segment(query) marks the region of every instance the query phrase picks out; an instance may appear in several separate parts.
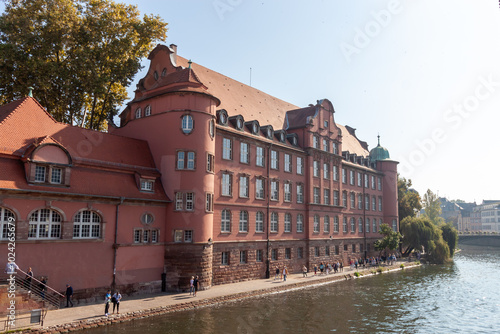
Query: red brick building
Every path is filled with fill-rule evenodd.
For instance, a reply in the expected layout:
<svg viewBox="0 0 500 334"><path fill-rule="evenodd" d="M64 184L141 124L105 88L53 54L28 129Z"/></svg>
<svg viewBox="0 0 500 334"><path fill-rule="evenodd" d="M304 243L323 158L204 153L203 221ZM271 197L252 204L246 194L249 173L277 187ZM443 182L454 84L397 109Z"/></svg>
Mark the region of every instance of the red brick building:
<svg viewBox="0 0 500 334"><path fill-rule="evenodd" d="M49 276L49 285L62 289L67 282L89 294L114 284L128 291L159 289L163 273L167 290L185 289L191 275L200 274L202 287L247 279L263 278L276 267L285 265L295 273L302 267L340 259L346 262L351 258L372 254L379 227L383 222L397 229L397 164L380 144L370 152L366 143L358 139L353 128L335 123L333 103L325 99L302 109L177 56L176 46L159 46L150 54L150 70L137 86L135 97L121 114L120 127L110 126L108 134L57 123L31 96L0 107L0 202L2 231L0 245L4 255L7 220L14 219L16 224L16 261L21 268L31 266L36 275Z"/></svg>

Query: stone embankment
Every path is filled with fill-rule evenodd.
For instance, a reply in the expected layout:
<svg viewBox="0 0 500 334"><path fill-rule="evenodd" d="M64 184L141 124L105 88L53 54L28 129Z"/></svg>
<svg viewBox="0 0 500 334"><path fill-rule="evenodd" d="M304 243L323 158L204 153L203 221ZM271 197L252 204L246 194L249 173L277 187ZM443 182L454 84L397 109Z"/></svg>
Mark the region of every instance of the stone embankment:
<svg viewBox="0 0 500 334"><path fill-rule="evenodd" d="M131 300L123 300L119 309L123 312L119 314L111 314L108 318L103 315L104 308L103 304L85 306L49 311L45 319L44 327L40 327L22 330L16 333L66 333L75 331L120 323L136 319L142 319L170 313L211 306L269 294L276 293L347 280L356 278L355 271L359 272L364 277L397 270L401 270L401 263L407 268L418 266L419 264L414 262L398 262L391 266L384 265L377 271L377 267L356 270L348 268L344 272L326 275L316 275L309 273L307 278L300 274L291 274L285 283L283 280L263 279L215 286L208 290L200 291L196 297L184 293L180 294L164 294L144 296Z"/></svg>

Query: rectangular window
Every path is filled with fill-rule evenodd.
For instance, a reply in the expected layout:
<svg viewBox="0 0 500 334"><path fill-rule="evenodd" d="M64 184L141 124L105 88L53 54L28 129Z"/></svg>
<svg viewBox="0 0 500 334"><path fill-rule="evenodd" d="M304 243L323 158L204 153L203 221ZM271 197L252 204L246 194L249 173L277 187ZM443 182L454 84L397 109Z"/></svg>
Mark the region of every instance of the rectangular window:
<svg viewBox="0 0 500 334"><path fill-rule="evenodd" d="M364 187L367 188L369 187L369 176L366 174L364 174Z"/></svg>
<svg viewBox="0 0 500 334"><path fill-rule="evenodd" d="M362 187L362 177L360 172L357 172L357 183L358 187Z"/></svg>
<svg viewBox="0 0 500 334"><path fill-rule="evenodd" d="M297 203L303 203L303 198L304 200L303 193L303 185L301 184L297 184L297 193L296 195L297 199Z"/></svg>
<svg viewBox="0 0 500 334"><path fill-rule="evenodd" d="M334 165L333 168L333 179L334 181L338 181L339 180L338 167L339 166Z"/></svg>
<svg viewBox="0 0 500 334"><path fill-rule="evenodd" d="M231 140L227 138L223 138L223 151L222 158L225 160L232 160L232 142Z"/></svg>
<svg viewBox="0 0 500 334"><path fill-rule="evenodd" d="M279 198L279 194L278 181L271 181L271 190L270 188L271 194L271 200L277 201Z"/></svg>
<svg viewBox="0 0 500 334"><path fill-rule="evenodd" d="M323 178L325 179L329 179L330 177L330 172L329 165L328 163L324 163L323 166L323 175L324 173Z"/></svg>
<svg viewBox="0 0 500 334"><path fill-rule="evenodd" d="M187 211L193 211L194 209L194 193L190 192L189 192L187 193L186 194L186 200L185 207Z"/></svg>
<svg viewBox="0 0 500 334"><path fill-rule="evenodd" d="M303 162L303 158L301 157L297 157L297 174L302 175L303 175L303 167L304 169Z"/></svg>
<svg viewBox="0 0 500 334"><path fill-rule="evenodd" d="M177 242L182 242L183 240L184 234L182 230L175 230L174 233L174 241Z"/></svg>
<svg viewBox="0 0 500 334"><path fill-rule="evenodd" d="M291 184L287 182L288 183L284 183L284 201L287 202L291 202L292 198L291 188L292 186Z"/></svg>
<svg viewBox="0 0 500 334"><path fill-rule="evenodd" d="M46 168L45 166L38 166L38 164L35 168L35 182L45 182Z"/></svg>
<svg viewBox="0 0 500 334"><path fill-rule="evenodd" d="M224 196L231 196L232 186L232 179L230 174L226 173L225 172L222 176L222 180L221 195Z"/></svg>
<svg viewBox="0 0 500 334"><path fill-rule="evenodd" d="M221 265L229 265L229 254L231 253L227 252L222 252L221 255Z"/></svg>
<svg viewBox="0 0 500 334"><path fill-rule="evenodd" d="M285 248L285 259L291 259L291 248Z"/></svg>
<svg viewBox="0 0 500 334"><path fill-rule="evenodd" d="M210 193L206 193L206 209L205 207L206 212L213 212L213 204L214 194Z"/></svg>
<svg viewBox="0 0 500 334"><path fill-rule="evenodd" d="M374 189L376 188L375 183L375 178L372 174L371 179L371 188Z"/></svg>
<svg viewBox="0 0 500 334"><path fill-rule="evenodd" d="M381 211L382 211L382 199L380 196L378 199L378 210Z"/></svg>
<svg viewBox="0 0 500 334"><path fill-rule="evenodd" d="M328 189L324 189L324 204L326 205L330 205L330 201L329 196L330 190Z"/></svg>
<svg viewBox="0 0 500 334"><path fill-rule="evenodd" d="M338 233L339 231L339 220L338 216L335 216L334 219L334 231L332 232Z"/></svg>
<svg viewBox="0 0 500 334"><path fill-rule="evenodd" d="M366 195L365 198L365 209L367 212L370 208L370 206L369 199L370 201L369 195Z"/></svg>
<svg viewBox="0 0 500 334"><path fill-rule="evenodd" d="M330 231L330 223L329 216L325 216L324 219L324 232L329 233Z"/></svg>
<svg viewBox="0 0 500 334"><path fill-rule="evenodd" d="M339 255L339 245L335 245L335 255Z"/></svg>
<svg viewBox="0 0 500 334"><path fill-rule="evenodd" d="M255 185L256 187L256 199L264 199L264 179L258 178L257 177Z"/></svg>
<svg viewBox="0 0 500 334"><path fill-rule="evenodd" d="M263 262L263 250L259 250L261 249L257 250L256 251L256 262Z"/></svg>
<svg viewBox="0 0 500 334"><path fill-rule="evenodd" d="M319 233L320 231L320 220L319 215L315 215L313 219L314 219L313 224L313 232L315 233Z"/></svg>
<svg viewBox="0 0 500 334"><path fill-rule="evenodd" d="M142 230L140 229L135 229L134 232L134 243L140 243L142 239Z"/></svg>
<svg viewBox="0 0 500 334"><path fill-rule="evenodd" d="M264 232L264 216L263 212L260 212L260 211L256 213L256 222L255 226L256 232Z"/></svg>
<svg viewBox="0 0 500 334"><path fill-rule="evenodd" d="M303 231L303 215L299 214L297 216L297 231L298 233L302 233Z"/></svg>
<svg viewBox="0 0 500 334"><path fill-rule="evenodd" d="M272 260L276 261L277 259L278 261L278 250L276 249L272 249L271 256Z"/></svg>
<svg viewBox="0 0 500 334"><path fill-rule="evenodd" d="M382 190L382 182L381 177L378 177L377 179L378 189L379 191Z"/></svg>
<svg viewBox="0 0 500 334"><path fill-rule="evenodd" d="M150 231L148 230L143 230L143 243L148 243L149 241Z"/></svg>
<svg viewBox="0 0 500 334"><path fill-rule="evenodd" d="M249 177L245 176L240 176L239 186L239 197L246 198L250 197L249 196Z"/></svg>
<svg viewBox="0 0 500 334"><path fill-rule="evenodd" d="M177 154L177 169L180 170L188 169L189 170L194 170L195 168L195 152L190 152L178 151Z"/></svg>
<svg viewBox="0 0 500 334"><path fill-rule="evenodd" d="M264 167L264 161L265 163L264 156L264 148L262 147L257 146L256 149L256 165L262 167Z"/></svg>
<svg viewBox="0 0 500 334"><path fill-rule="evenodd" d="M298 259L302 259L303 257L303 249L304 248L301 247L297 248L297 257Z"/></svg>
<svg viewBox="0 0 500 334"><path fill-rule="evenodd" d="M327 139L324 139L322 140L323 144L323 150L327 152L329 152L329 147Z"/></svg>
<svg viewBox="0 0 500 334"><path fill-rule="evenodd" d="M249 162L249 144L247 143L241 142L240 145L240 163L248 164Z"/></svg>
<svg viewBox="0 0 500 334"><path fill-rule="evenodd" d="M292 172L292 164L291 155L288 154L284 154L284 168L285 172Z"/></svg>
<svg viewBox="0 0 500 334"><path fill-rule="evenodd" d="M209 172L213 173L214 171L214 155L209 153L207 155L207 162L206 171Z"/></svg>
<svg viewBox="0 0 500 334"><path fill-rule="evenodd" d="M354 185L355 183L355 172L352 170L349 171L350 181L350 185Z"/></svg>
<svg viewBox="0 0 500 334"><path fill-rule="evenodd" d="M360 218L358 220L358 229L359 233L363 233L363 220L364 219Z"/></svg>
<svg viewBox="0 0 500 334"><path fill-rule="evenodd" d="M344 244L344 251L348 251L348 244Z"/></svg>
<svg viewBox="0 0 500 334"><path fill-rule="evenodd" d="M335 190L334 191L334 200L333 205L338 206L339 206L339 191Z"/></svg>
<svg viewBox="0 0 500 334"><path fill-rule="evenodd" d="M356 208L355 201L355 194L353 193L350 194L351 206L350 204L351 208L351 209L355 209Z"/></svg>
<svg viewBox="0 0 500 334"><path fill-rule="evenodd" d="M314 250L315 257L319 257L320 255L319 247L315 247Z"/></svg>
<svg viewBox="0 0 500 334"><path fill-rule="evenodd" d="M313 203L316 204L320 204L320 188L314 187L313 190Z"/></svg>
<svg viewBox="0 0 500 334"><path fill-rule="evenodd" d="M376 211L376 199L374 195L372 198L372 211Z"/></svg>
<svg viewBox="0 0 500 334"><path fill-rule="evenodd" d="M221 215L221 232L230 232L231 224L231 212L228 210L222 210Z"/></svg>
<svg viewBox="0 0 500 334"><path fill-rule="evenodd" d="M178 192L176 193L175 194L175 204L176 202L175 210L179 211L183 210L183 194L182 192Z"/></svg>
<svg viewBox="0 0 500 334"><path fill-rule="evenodd" d="M274 233L278 232L278 214L276 213L272 213L271 216L271 224L270 228L271 232L275 232Z"/></svg>
<svg viewBox="0 0 500 334"><path fill-rule="evenodd" d="M62 179L62 169L60 168L51 167L51 183L56 184L60 184Z"/></svg>
<svg viewBox="0 0 500 334"><path fill-rule="evenodd" d="M291 214L287 213L286 212L284 219L284 232L291 232Z"/></svg>
<svg viewBox="0 0 500 334"><path fill-rule="evenodd" d="M338 144L336 142L332 142L332 153L337 154L338 154Z"/></svg>
<svg viewBox="0 0 500 334"><path fill-rule="evenodd" d="M347 217L343 217L343 233L347 233Z"/></svg>
<svg viewBox="0 0 500 334"><path fill-rule="evenodd" d="M343 203L343 207L346 208L347 208L347 192L343 192L342 197L343 202L341 203Z"/></svg>
<svg viewBox="0 0 500 334"><path fill-rule="evenodd" d="M345 168L342 168L342 183L345 183L343 184L347 183L347 172Z"/></svg>
<svg viewBox="0 0 500 334"><path fill-rule="evenodd" d="M248 232L248 212L246 211L240 211L239 228L239 232Z"/></svg>
<svg viewBox="0 0 500 334"><path fill-rule="evenodd" d="M319 138L317 136L313 136L313 147L318 149L320 148L319 145Z"/></svg>
<svg viewBox="0 0 500 334"><path fill-rule="evenodd" d="M277 170L278 169L279 161L279 156L277 151L271 150L271 169Z"/></svg>
<svg viewBox="0 0 500 334"><path fill-rule="evenodd" d="M325 246L325 254L326 256L330 256L330 247L329 246Z"/></svg>
<svg viewBox="0 0 500 334"><path fill-rule="evenodd" d="M243 264L247 263L247 251L240 251L240 263Z"/></svg>
<svg viewBox="0 0 500 334"><path fill-rule="evenodd" d="M360 209L361 211L363 204L363 196L364 195L360 194L358 196L358 209Z"/></svg>
<svg viewBox="0 0 500 334"><path fill-rule="evenodd" d="M156 230L151 230L151 243L157 243L158 241L158 232L160 231Z"/></svg>
<svg viewBox="0 0 500 334"><path fill-rule="evenodd" d="M195 153L193 152L187 152L187 162L186 169L192 170L195 169Z"/></svg>
<svg viewBox="0 0 500 334"><path fill-rule="evenodd" d="M319 177L320 170L319 165L319 161L315 161L317 160L313 161L313 176L315 177Z"/></svg>
<svg viewBox="0 0 500 334"><path fill-rule="evenodd" d="M191 230L185 230L184 233L184 242L192 242L193 235L193 231Z"/></svg>

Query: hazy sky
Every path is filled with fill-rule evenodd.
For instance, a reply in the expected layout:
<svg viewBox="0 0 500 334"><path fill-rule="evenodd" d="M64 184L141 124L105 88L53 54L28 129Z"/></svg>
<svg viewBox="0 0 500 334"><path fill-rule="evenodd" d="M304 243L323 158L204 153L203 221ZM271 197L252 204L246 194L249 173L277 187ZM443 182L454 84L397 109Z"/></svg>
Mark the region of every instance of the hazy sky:
<svg viewBox="0 0 500 334"><path fill-rule="evenodd" d="M400 161L399 170L402 176L412 179L413 185L422 195L428 188L446 198L480 202L484 199L500 199L500 10L498 0L341 1L243 0L174 1L168 0L117 0L136 5L143 14L157 14L170 24L166 44L177 43L179 55L249 85L252 67L252 86L302 108L325 97L334 104L336 122L354 127L359 138L368 142L371 149L376 146L378 132L381 137L381 144L389 150L392 159ZM140 72L130 92L144 74Z"/></svg>

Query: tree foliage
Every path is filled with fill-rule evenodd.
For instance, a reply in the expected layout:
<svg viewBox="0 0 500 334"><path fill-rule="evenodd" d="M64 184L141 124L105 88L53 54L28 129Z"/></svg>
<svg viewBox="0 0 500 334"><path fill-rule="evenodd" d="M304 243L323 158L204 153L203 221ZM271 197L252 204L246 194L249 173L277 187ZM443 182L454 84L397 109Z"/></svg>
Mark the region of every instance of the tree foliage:
<svg viewBox="0 0 500 334"><path fill-rule="evenodd" d="M374 246L376 250L378 250L381 254L385 249L394 250L398 249L401 238L401 234L395 231L387 224L381 224L380 227L380 232L384 237L374 242Z"/></svg>
<svg viewBox="0 0 500 334"><path fill-rule="evenodd" d="M141 59L148 55L157 42L166 39L167 24L158 16L146 15L141 19L137 7L106 0L6 0L5 12L0 16L0 105L27 95L29 85L34 88L34 95L56 120L93 129L101 129L105 121L117 114L118 108L127 98L126 90L141 67Z"/></svg>
<svg viewBox="0 0 500 334"><path fill-rule="evenodd" d="M424 217L406 217L401 223L401 232L403 236L402 243L404 251L403 254L407 255L414 250L423 251L426 253L428 260L434 263L443 263L449 260L453 256L453 252L449 251L452 246L443 238L443 229L434 224L428 217L422 216ZM453 247L454 250L456 243ZM451 227L451 229L456 230Z"/></svg>
<svg viewBox="0 0 500 334"><path fill-rule="evenodd" d="M443 239L447 244L449 248L450 253L450 257L453 257L456 247L458 243L458 232L456 228L455 228L450 224L445 224L441 226L442 235Z"/></svg>
<svg viewBox="0 0 500 334"><path fill-rule="evenodd" d="M421 204L421 200L420 196L417 191L410 188L412 184L411 179L406 180L405 178L401 178L398 174L398 205L399 221L401 222L404 218L409 217L414 217L422 208Z"/></svg>
<svg viewBox="0 0 500 334"><path fill-rule="evenodd" d="M423 206L425 210L424 215L432 221L436 225L440 225L444 223L444 219L440 216L442 212L441 207L441 202L436 194L434 194L429 188L423 198Z"/></svg>

